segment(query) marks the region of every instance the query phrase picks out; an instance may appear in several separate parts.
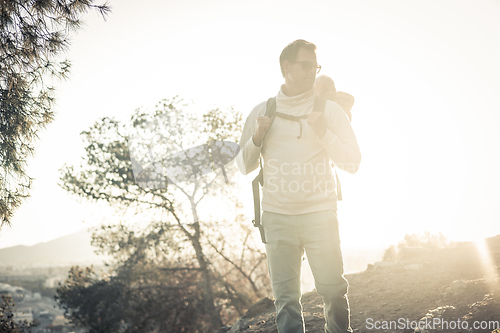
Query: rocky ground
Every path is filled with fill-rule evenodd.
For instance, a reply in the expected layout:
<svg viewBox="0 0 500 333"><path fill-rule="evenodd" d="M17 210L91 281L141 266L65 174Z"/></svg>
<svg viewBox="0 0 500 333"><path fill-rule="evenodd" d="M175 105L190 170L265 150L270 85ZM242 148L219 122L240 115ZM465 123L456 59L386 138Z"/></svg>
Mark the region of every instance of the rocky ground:
<svg viewBox="0 0 500 333"><path fill-rule="evenodd" d="M500 235L487 240L490 257L481 255L474 243L460 243L443 249L408 248L400 253L400 259L395 262L381 262L369 266L366 271L346 276L350 284L348 295L351 307L351 325L355 333L368 332L489 332L500 333L500 314ZM264 299L255 305L231 328L227 327L221 331L255 333L277 333L274 321L275 313L272 300ZM302 301L307 333L323 333L324 322L321 297L313 291L303 295ZM426 322L422 321L422 330L414 327L424 318Z"/></svg>

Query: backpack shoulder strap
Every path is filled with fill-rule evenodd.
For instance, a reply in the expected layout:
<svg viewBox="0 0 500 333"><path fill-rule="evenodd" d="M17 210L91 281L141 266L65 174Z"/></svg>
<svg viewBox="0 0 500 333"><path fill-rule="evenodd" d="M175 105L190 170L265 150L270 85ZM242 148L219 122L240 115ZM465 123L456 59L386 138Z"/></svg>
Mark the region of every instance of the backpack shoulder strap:
<svg viewBox="0 0 500 333"><path fill-rule="evenodd" d="M263 227L261 223L261 218L260 195L260 189L259 184L263 187L263 175L262 160L259 155L259 162L260 168L259 173L256 177L252 182L252 186L254 201L254 213L255 217L253 221L253 225L259 229L261 237L262 243L267 244ZM271 127L276 111L276 97L272 97L268 99L266 106L266 110L264 116L271 118Z"/></svg>
<svg viewBox="0 0 500 333"><path fill-rule="evenodd" d="M272 126L276 112L276 98L274 97L272 97L268 99L264 116L269 117L271 120L270 128ZM265 135L263 140L264 141L265 139ZM262 144L263 146L263 141Z"/></svg>
<svg viewBox="0 0 500 333"><path fill-rule="evenodd" d="M274 115L276 111L276 98L274 97L272 97L268 99L266 106L265 116L270 117L268 118L273 118Z"/></svg>

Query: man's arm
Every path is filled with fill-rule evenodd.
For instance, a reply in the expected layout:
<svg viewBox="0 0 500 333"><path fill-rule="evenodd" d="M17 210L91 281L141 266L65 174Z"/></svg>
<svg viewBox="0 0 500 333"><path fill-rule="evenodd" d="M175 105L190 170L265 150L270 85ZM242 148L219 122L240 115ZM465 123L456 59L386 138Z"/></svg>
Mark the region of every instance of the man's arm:
<svg viewBox="0 0 500 333"><path fill-rule="evenodd" d="M240 171L245 175L256 169L259 165L259 158L263 139L271 124L265 118L269 119L270 118L261 116L265 111L265 107L266 103L264 102L256 106L249 115L245 123L239 144L241 149L236 158L237 165Z"/></svg>
<svg viewBox="0 0 500 333"><path fill-rule="evenodd" d="M334 162L336 166L343 170L353 174L358 171L361 160L361 156L358 144L356 138L349 121L343 110L335 103L327 101L324 115L317 112L312 113L308 119L308 122L313 128L318 137L318 141L326 150L330 159Z"/></svg>

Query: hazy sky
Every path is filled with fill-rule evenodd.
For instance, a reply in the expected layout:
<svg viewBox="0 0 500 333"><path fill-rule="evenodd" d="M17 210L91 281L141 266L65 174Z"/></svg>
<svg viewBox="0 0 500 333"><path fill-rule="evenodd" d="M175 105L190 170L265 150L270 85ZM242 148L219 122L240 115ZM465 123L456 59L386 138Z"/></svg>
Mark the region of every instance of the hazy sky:
<svg viewBox="0 0 500 333"><path fill-rule="evenodd" d="M500 2L492 0L463 1L451 0L279 1L153 1L111 0L112 12L105 23L95 12L85 16L87 26L74 37L68 56L73 65L69 81L57 83L56 120L40 136L36 157L30 162L29 173L35 180L31 197L17 212L11 229L5 227L0 234L0 248L20 244L29 245L48 240L112 219L110 211L80 202L57 186L60 168L65 164L76 165L84 152L80 134L104 115L125 119L138 107L152 108L159 100L177 95L194 102L201 108L234 106L246 116L254 106L277 93L283 81L278 60L280 52L290 42L299 38L315 42L322 73L332 76L338 89L354 95L353 123L363 158L360 170L354 176L340 171L344 201L338 204L343 246L352 247L370 244L381 246L399 242L407 232L441 231L453 241L500 234L500 159L499 154L500 126L500 38ZM252 200L250 195L245 202L251 211Z"/></svg>

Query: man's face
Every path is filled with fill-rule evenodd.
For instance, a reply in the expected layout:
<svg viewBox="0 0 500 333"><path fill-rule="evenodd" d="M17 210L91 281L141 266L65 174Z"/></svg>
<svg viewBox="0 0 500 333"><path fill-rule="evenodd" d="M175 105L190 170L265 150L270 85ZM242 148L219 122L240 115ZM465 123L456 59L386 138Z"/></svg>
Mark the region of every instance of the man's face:
<svg viewBox="0 0 500 333"><path fill-rule="evenodd" d="M315 51L311 51L305 48L300 48L297 55L297 59L294 61L287 61L287 64L285 64L285 69L287 73L285 77L285 82L295 89L300 92L304 92L309 90L313 87L316 77L317 63Z"/></svg>

